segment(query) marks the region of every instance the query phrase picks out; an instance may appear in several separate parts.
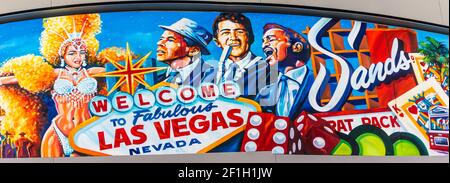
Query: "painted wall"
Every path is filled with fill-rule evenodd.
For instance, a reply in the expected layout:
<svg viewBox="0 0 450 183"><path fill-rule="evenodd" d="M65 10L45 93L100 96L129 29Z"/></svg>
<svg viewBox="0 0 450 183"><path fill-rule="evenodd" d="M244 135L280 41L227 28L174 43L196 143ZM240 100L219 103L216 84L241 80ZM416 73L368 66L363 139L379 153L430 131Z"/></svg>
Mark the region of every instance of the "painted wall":
<svg viewBox="0 0 450 183"><path fill-rule="evenodd" d="M275 154L393 156L448 155L448 35L373 23L322 17L255 13L231 14L216 12L149 12L141 11L92 14L47 18L1 24L0 40L1 79L0 94L2 149L2 158L25 157L50 157L108 155L134 155L269 151Z"/></svg>

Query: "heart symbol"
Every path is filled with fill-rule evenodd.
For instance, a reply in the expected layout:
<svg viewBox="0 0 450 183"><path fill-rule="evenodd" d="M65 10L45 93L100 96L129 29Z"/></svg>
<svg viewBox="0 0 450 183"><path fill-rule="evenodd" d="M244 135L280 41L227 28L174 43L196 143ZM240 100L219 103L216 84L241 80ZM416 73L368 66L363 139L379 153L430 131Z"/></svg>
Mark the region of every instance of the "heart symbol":
<svg viewBox="0 0 450 183"><path fill-rule="evenodd" d="M414 104L412 107L411 105L408 109L409 112L413 114L417 114L418 113L418 109Z"/></svg>
<svg viewBox="0 0 450 183"><path fill-rule="evenodd" d="M422 67L424 67L426 63L424 62L419 62Z"/></svg>

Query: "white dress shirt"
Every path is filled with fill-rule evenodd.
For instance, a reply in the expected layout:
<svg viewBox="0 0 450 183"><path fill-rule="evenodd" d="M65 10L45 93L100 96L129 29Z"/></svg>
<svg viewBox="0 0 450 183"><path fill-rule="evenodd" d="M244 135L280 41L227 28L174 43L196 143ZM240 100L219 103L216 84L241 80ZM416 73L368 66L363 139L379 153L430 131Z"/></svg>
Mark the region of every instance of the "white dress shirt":
<svg viewBox="0 0 450 183"><path fill-rule="evenodd" d="M247 65L251 62L251 58L252 54L251 52L248 52L245 57L240 60L241 61L234 62L238 65L239 69L243 69L246 68ZM230 59L228 58L225 62L225 69L228 70L228 69L232 63L235 63Z"/></svg>
<svg viewBox="0 0 450 183"><path fill-rule="evenodd" d="M234 63L237 64L238 67L235 74L234 75L234 81L236 81L240 79L243 75L245 71L246 68L248 68L257 63L257 61L261 60L261 57L256 57L252 59L252 55L254 55L249 51L242 59L236 62L234 62L230 59L228 58L225 62L225 72L223 77L227 77L227 75L229 75L232 70L228 68Z"/></svg>

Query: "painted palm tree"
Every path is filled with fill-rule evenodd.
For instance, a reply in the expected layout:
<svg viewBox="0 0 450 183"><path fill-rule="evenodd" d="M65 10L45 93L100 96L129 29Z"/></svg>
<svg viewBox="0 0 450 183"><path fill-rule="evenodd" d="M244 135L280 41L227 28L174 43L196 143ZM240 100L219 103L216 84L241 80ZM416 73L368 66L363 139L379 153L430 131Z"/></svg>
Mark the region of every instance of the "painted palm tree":
<svg viewBox="0 0 450 183"><path fill-rule="evenodd" d="M437 80L442 82L444 88L447 88L449 85L449 48L442 42L440 42L433 38L427 36L426 39L428 41L421 41L419 51L424 57L424 61L428 64L429 68L429 73L428 74L433 73L437 79Z"/></svg>

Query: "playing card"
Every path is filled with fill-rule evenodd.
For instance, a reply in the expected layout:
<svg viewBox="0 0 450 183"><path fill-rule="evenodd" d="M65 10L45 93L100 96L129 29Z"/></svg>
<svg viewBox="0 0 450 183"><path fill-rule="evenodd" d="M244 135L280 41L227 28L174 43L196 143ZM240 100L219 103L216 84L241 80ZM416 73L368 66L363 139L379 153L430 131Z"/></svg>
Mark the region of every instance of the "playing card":
<svg viewBox="0 0 450 183"><path fill-rule="evenodd" d="M442 108L448 108L448 97L438 83L435 78L429 78L429 79L421 83L409 91L405 93L399 97L389 102L388 104L393 113L394 112L402 126L406 131L413 132L421 132L417 134L423 134L423 138L428 139L427 133L431 126L430 121L430 114L431 110L437 107Z"/></svg>
<svg viewBox="0 0 450 183"><path fill-rule="evenodd" d="M416 79L418 83L422 83L430 78L435 78L437 81L447 94L448 94L448 86L446 80L448 80L448 76L442 76L440 75L440 71L435 68L430 67L424 60L423 61L424 57L422 54L418 53L413 53L409 54L411 60L411 64L413 68Z"/></svg>
<svg viewBox="0 0 450 183"><path fill-rule="evenodd" d="M428 64L426 64L423 60L424 56L418 53L410 53L411 63L412 66L415 74L416 79L418 83L422 83L422 82L426 81L425 74L428 68Z"/></svg>

